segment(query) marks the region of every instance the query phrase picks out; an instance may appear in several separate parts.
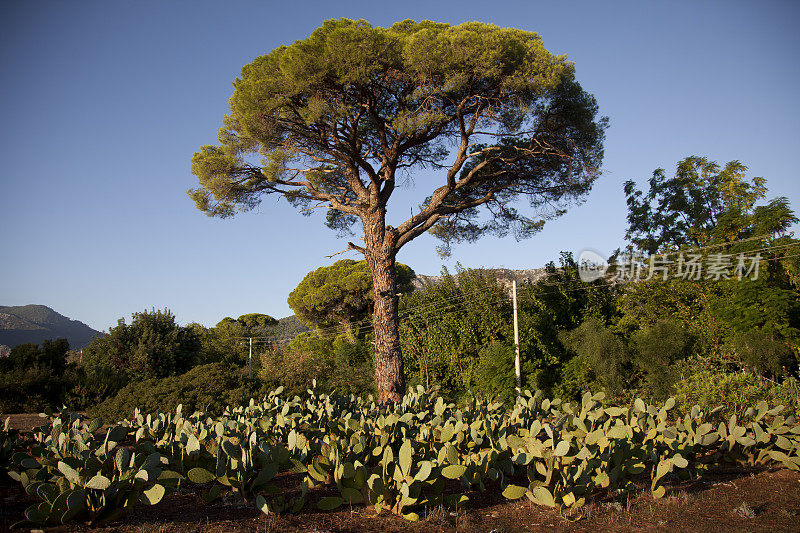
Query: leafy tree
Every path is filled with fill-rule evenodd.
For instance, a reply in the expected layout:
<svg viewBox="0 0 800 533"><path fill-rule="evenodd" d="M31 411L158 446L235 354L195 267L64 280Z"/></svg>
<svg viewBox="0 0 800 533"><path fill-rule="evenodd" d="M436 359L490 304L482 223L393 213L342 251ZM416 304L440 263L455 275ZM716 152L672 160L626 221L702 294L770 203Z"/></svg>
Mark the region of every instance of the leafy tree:
<svg viewBox="0 0 800 533"><path fill-rule="evenodd" d="M345 335L334 336L321 334L318 330L299 334L285 347L265 351L262 355L262 378L275 386L284 386L289 394L301 393L311 387L314 379L319 389L334 392L359 395L373 392L371 373L372 360L370 347L366 340L358 339L353 340Z"/></svg>
<svg viewBox="0 0 800 533"><path fill-rule="evenodd" d="M194 363L202 365L220 362L230 366L240 367L247 362L249 348L245 339L248 332L243 326L230 317L225 317L212 328L208 328L196 323L188 325L200 340L200 348Z"/></svg>
<svg viewBox="0 0 800 533"><path fill-rule="evenodd" d="M371 272L366 261L356 261L349 259L343 259L330 266L319 268L307 274L297 287L288 297L288 303L297 316L319 327L330 327L338 324L352 341L354 338L352 324L367 317L374 305L373 284ZM411 268L400 263L395 264L398 291L402 294L413 291L411 282L415 276Z"/></svg>
<svg viewBox="0 0 800 533"><path fill-rule="evenodd" d="M446 269L442 280L419 291L415 291L401 300L400 310L404 317L400 324L401 342L408 361L408 374L427 387L438 385L444 392L456 395L493 376L480 374L478 366L480 352L492 344L513 341L512 320L512 310L507 291L493 274L486 270L468 269L451 276Z"/></svg>
<svg viewBox="0 0 800 533"><path fill-rule="evenodd" d="M648 391L658 400L663 400L672 394L674 385L680 377L676 363L687 358L692 352L694 339L683 323L675 319L661 319L651 327L637 331L631 337L632 352L634 361L644 374Z"/></svg>
<svg viewBox="0 0 800 533"><path fill-rule="evenodd" d="M290 315L292 316L282 318L278 320L278 323L268 328L268 335L271 339L278 340L284 340L293 338L300 334L309 330L307 323L295 315Z"/></svg>
<svg viewBox="0 0 800 533"><path fill-rule="evenodd" d="M730 297L724 300L714 301L714 311L724 320L730 324L732 332L729 338L741 362L761 373L781 376L796 369L798 356L800 356L800 296L795 288L776 287L766 277L734 284Z"/></svg>
<svg viewBox="0 0 800 533"><path fill-rule="evenodd" d="M205 328L198 324L192 326L201 340L201 346L197 362L203 364L222 362L229 365L241 366L247 363L249 355L249 344L246 338L268 336L270 327L275 325L279 322L267 314L253 313L240 315L237 319L225 317L216 324L214 328ZM253 360L258 362L258 357Z"/></svg>
<svg viewBox="0 0 800 533"><path fill-rule="evenodd" d="M447 274L440 282L414 292L401 300L401 340L410 376L421 383L440 386L445 393L455 396L470 389L506 398L514 394L515 384L512 305L508 285L501 282L493 270L468 270L452 275ZM579 280L577 266L570 253L562 253L557 267L552 261L545 266L545 278L536 282L517 283L521 371L524 386L552 391L557 385L563 365L572 357L559 340L560 331L576 329L586 317L598 317L603 323L610 322L616 310L613 288L599 281L590 286Z"/></svg>
<svg viewBox="0 0 800 533"><path fill-rule="evenodd" d="M133 314L131 324L126 324L123 318L119 319L117 326L109 329L109 333L94 339L84 351L83 360L88 370L102 366L110 366L122 370L131 378L161 377L183 373L191 367L200 348L200 340L192 327L182 327L176 324L174 315L167 309L163 310L153 310Z"/></svg>
<svg viewBox="0 0 800 533"><path fill-rule="evenodd" d="M600 280L593 282L591 287L579 279L578 266L571 253L561 252L558 266L552 261L545 265L545 276L540 282L523 284L518 290L520 344L522 364L531 387L549 390L559 378L559 368L570 358L559 339L560 331L576 329L586 318L594 317L605 323L610 322L616 311L614 289Z"/></svg>
<svg viewBox="0 0 800 533"><path fill-rule="evenodd" d="M348 244L348 248L363 253L372 273L374 298L375 376L380 403L398 400L405 391L404 374L398 334L396 255L405 244L429 230L448 244L462 240L471 241L488 232L526 237L540 230L546 219L560 215L569 204L584 198L599 173L606 120L597 118L597 102L575 82L573 63L547 52L537 34L475 22L455 25L405 20L388 28L373 27L365 21L328 20L307 39L278 48L246 65L237 80L217 146L204 146L192 157L192 170L201 185L188 193L208 216L227 217L258 205L263 195L278 194L299 207L326 206L328 226L345 231L360 221L364 245ZM440 173L441 180L413 216L396 226L386 223L387 208L401 174L425 167ZM527 217L517 210L519 198L530 200L531 213Z"/></svg>
<svg viewBox="0 0 800 533"><path fill-rule="evenodd" d="M766 179L746 177L747 167L735 160L722 166L705 158L693 156L680 161L674 178L667 178L663 169L656 169L646 194L636 189L633 181L626 182L625 189L629 210L627 236L635 246L649 253L698 247L715 246L701 254L736 261L736 254L761 255L757 279L737 279L713 281L706 279L689 281L673 280L667 283L653 280L626 289L621 302L623 316L618 325L620 330L630 332L653 324L654 318L665 315L675 316L698 337L698 350L725 364L744 365L782 375L782 365L793 368L794 364L783 356L791 352L800 355L800 261L795 256L799 243L787 229L798 220L785 197L775 198L763 205L757 204L767 196ZM674 261L679 257L675 254L669 257ZM784 343L783 349L774 343Z"/></svg>
<svg viewBox="0 0 800 533"><path fill-rule="evenodd" d="M9 413L43 409L47 407L58 407L68 384L64 376L69 345L66 339L46 340L39 344L30 343L22 344L12 348L8 357L0 359L0 412Z"/></svg>
<svg viewBox="0 0 800 533"><path fill-rule="evenodd" d="M69 350L69 345L67 339L58 339L56 340L45 340L41 344L29 343L19 345L11 349L8 357L0 359L0 371L5 371L16 368L45 367L52 370L56 374L60 375L64 371L66 364L67 354Z"/></svg>
<svg viewBox="0 0 800 533"><path fill-rule="evenodd" d="M515 361L516 350L513 344L496 341L480 349L477 370L478 378L475 382L475 388L486 397L497 397L507 402L512 402L516 394Z"/></svg>
<svg viewBox="0 0 800 533"><path fill-rule="evenodd" d="M613 394L618 394L626 387L629 381L630 369L630 353L623 339L616 335L597 318L592 317L586 320L577 328L561 335L562 342L570 350L576 353L580 360L580 364L592 373L585 376L593 375L600 384Z"/></svg>
<svg viewBox="0 0 800 533"><path fill-rule="evenodd" d="M75 352L69 352L69 345L67 339L59 339L54 341L46 340L39 344L22 344L12 349L8 357L0 359L0 412L22 412L34 410L42 410L47 407L57 408L65 405L70 409L83 409L100 402L114 394L128 382L127 376L121 371L109 366L94 366L89 369L81 363L79 358L69 361Z"/></svg>
<svg viewBox="0 0 800 533"><path fill-rule="evenodd" d="M678 248L682 246L701 246L732 241L767 234L779 236L798 220L789 207L787 198L781 197L774 199L764 206L756 206L757 202L765 197L767 191L766 180L760 177L746 178L747 167L738 161L731 161L721 168L719 164L702 157L690 156L679 162L675 176L668 179L663 168L655 170L646 194L637 189L633 181L627 181L624 186L629 211L627 219L629 224L626 236L637 248L650 254L669 248Z"/></svg>
<svg viewBox="0 0 800 533"><path fill-rule="evenodd" d="M638 331L650 329L663 320L677 321L695 341L692 347L695 353L707 355L718 361L725 361L731 357L726 343L733 331L729 320L719 314L718 304L730 301L732 293L736 288L733 283L721 283L710 280L661 279L656 277L649 280L626 284L620 292L617 302L619 317L613 321L613 330L627 338L634 336Z"/></svg>
<svg viewBox="0 0 800 533"><path fill-rule="evenodd" d="M800 299L796 290L774 287L766 280L762 278L735 284L728 299L715 302L719 315L727 320L735 330L742 332L761 330L768 335L777 335L787 339L800 340Z"/></svg>
<svg viewBox="0 0 800 533"><path fill-rule="evenodd" d="M236 321L244 327L247 331L253 335L262 335L267 333L269 326L275 325L279 322L269 315L258 313L250 313L239 316Z"/></svg>

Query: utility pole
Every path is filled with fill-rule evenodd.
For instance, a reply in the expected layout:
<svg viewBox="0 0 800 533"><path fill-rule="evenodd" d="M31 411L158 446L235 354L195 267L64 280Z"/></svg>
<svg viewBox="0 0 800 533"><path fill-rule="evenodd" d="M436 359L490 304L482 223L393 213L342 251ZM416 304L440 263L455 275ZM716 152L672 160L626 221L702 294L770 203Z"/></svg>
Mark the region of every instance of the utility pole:
<svg viewBox="0 0 800 533"><path fill-rule="evenodd" d="M516 280L512 280L512 290L513 312L514 337L515 349L515 362L516 384L516 388L517 398L521 397L521 386L522 384L521 377L520 351L519 347L518 324L517 303Z"/></svg>
<svg viewBox="0 0 800 533"><path fill-rule="evenodd" d="M252 343L253 339L251 336L249 339L249 348L248 367L249 379L252 379Z"/></svg>
<svg viewBox="0 0 800 533"><path fill-rule="evenodd" d="M425 360L425 366L426 386L426 390L430 391L428 368L428 359L430 351L430 345L429 322L429 317L426 317L426 337Z"/></svg>

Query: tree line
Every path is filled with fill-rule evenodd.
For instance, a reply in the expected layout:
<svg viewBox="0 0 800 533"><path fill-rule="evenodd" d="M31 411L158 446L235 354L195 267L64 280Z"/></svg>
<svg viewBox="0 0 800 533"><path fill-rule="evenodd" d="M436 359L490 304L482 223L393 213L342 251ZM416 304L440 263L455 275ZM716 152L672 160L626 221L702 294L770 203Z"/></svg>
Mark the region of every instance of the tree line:
<svg viewBox="0 0 800 533"><path fill-rule="evenodd" d="M587 283L580 278L580 266L571 253L562 252L558 260L546 264L543 279L519 285L519 323L523 386L565 398L578 398L583 392L602 390L620 400L638 395L657 401L673 395L689 405L725 404L735 410L763 398L796 406L800 321L798 242L786 231L797 219L785 198L766 199L765 179L747 177L743 164L734 161L722 167L704 158L691 157L679 162L674 178L657 169L646 193L629 183L624 186L629 206L626 250L616 250L614 257L633 250L673 257L695 253L760 256L758 279L672 278L657 276L627 283L609 282L613 275ZM213 329L194 324L179 326L169 310L135 312L129 325L123 319L68 363L66 341L18 346L0 362L5 412L66 403L74 408L98 405L128 387L112 411L123 414L137 402L156 397L178 404L187 385L177 378L200 366L215 365L187 376L193 388L210 387L209 399L235 389L242 398L277 385L301 393L315 380L322 389L360 395L376 392L373 377L375 355L373 314L374 292L368 262L346 259L308 273L287 300L310 331L290 335L286 344L259 343L256 350L254 381L244 378L249 354L248 337L274 339L275 318L257 312L220 320ZM445 271L441 282L413 292L413 269L397 262L399 301L399 341L405 361L403 381L436 388L454 400L473 393L508 400L514 395L514 354L510 297L506 288L490 271L459 268L453 275ZM685 222L678 232L673 224L680 219Z"/></svg>

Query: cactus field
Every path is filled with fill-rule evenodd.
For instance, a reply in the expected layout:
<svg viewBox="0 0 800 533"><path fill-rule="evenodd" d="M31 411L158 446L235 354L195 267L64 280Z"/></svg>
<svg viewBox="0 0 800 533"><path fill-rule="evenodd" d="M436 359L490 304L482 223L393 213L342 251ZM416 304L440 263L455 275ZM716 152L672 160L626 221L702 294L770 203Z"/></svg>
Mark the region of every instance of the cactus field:
<svg viewBox="0 0 800 533"><path fill-rule="evenodd" d="M696 407L687 413L676 413L671 398L662 405L648 405L639 398L629 406L604 405L604 394L586 394L579 404L546 399L539 393L526 392L512 407L475 399L459 407L420 387L389 408L380 408L371 399L326 395L310 389L304 397L285 398L280 389L246 406L230 407L218 418L201 412L139 413L102 431L103 421L65 412L48 418L43 425L24 435L6 425L3 430L0 457L4 471L26 492L31 502L17 526L26 528L88 523L95 525L116 522L137 505L158 505L166 496L194 494L206 502L233 501L242 509L256 509L268 517L359 509L363 513L392 515L413 523L433 513L458 513L488 496L528 502L531 508L554 508L564 517L579 517L597 501L633 493L646 483L651 500L669 497L671 484L703 479L723 467L800 471L800 425L792 416L784 417L781 406L755 405L742 416L720 421L717 413L705 413Z"/></svg>

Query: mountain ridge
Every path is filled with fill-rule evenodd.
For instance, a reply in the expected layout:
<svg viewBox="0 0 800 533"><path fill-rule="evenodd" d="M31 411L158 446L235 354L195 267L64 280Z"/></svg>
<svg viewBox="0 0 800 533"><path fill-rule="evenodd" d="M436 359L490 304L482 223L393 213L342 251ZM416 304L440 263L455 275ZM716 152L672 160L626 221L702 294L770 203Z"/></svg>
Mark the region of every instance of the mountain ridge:
<svg viewBox="0 0 800 533"><path fill-rule="evenodd" d="M547 276L545 267L530 269L518 269L518 270L502 268L477 268L471 270L478 270L483 271L495 276L499 283L508 289L512 286L512 280L521 283L527 282L534 283ZM434 276L417 274L412 281L415 290L419 290L429 286L439 284L444 278L444 276Z"/></svg>
<svg viewBox="0 0 800 533"><path fill-rule="evenodd" d="M12 347L26 343L40 343L47 339L67 338L71 349L80 349L88 345L93 337L103 334L81 322L62 315L51 308L40 304L30 304L22 306L0 306L0 345Z"/></svg>

